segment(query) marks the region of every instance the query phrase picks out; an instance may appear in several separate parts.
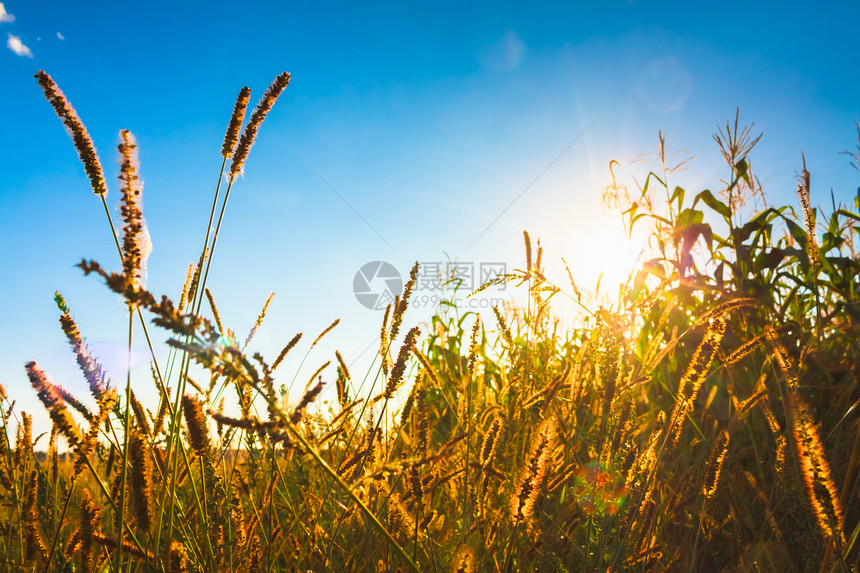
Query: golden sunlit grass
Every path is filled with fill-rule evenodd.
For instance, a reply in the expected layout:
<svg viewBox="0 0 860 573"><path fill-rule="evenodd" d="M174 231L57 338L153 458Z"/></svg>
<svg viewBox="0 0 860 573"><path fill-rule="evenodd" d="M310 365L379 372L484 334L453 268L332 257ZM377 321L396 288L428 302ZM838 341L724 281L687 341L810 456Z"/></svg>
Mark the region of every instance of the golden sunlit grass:
<svg viewBox="0 0 860 573"><path fill-rule="evenodd" d="M26 364L27 375L53 423L46 453L34 451L31 419L0 386L0 557L4 571L225 571L847 571L858 568L860 440L852 407L860 403L857 294L860 265L854 253L856 212L834 208L821 235L805 164L800 187L801 216L790 207L744 210L742 198L762 194L747 157L757 141L735 121L715 136L731 174L720 193L700 192L690 201L683 189L672 186L662 135L657 168L631 193L613 173L607 195L622 212L628 231L648 220L652 252L611 305L585 309L582 323L562 329L553 315L553 298L563 294L580 301L577 287L550 284L544 273L543 249L524 232L524 267L498 279L527 289L528 304L482 316L449 309L434 316L425 329L409 325L409 301L418 270L413 268L404 291L387 310L380 328L379 369L354 378L341 354L322 358L295 408L286 408L276 387L301 334L283 333L285 347L275 358L244 351L264 321L268 300L244 342L223 324L214 293L206 286L226 203L265 116L288 84L288 73L271 84L240 135L251 90L241 89L222 147L225 194L217 186L200 255L188 268L179 304L145 290L147 239L133 136L120 131L123 234L114 233L121 262L116 273L85 259L78 266L124 298L129 309L128 345L136 331L150 342L155 326L166 331L172 353L161 363L152 351L152 378L132 379L129 367L124 389L108 388L103 368L87 347L66 300L57 292L60 323L93 396L74 396L52 382L36 362ZM51 78L42 71L36 77L57 114L68 128L97 196L108 193L98 158L81 120ZM160 401L153 413L134 396L153 383ZM336 403L316 408L325 385L336 387ZM205 377L190 377L192 363Z"/></svg>

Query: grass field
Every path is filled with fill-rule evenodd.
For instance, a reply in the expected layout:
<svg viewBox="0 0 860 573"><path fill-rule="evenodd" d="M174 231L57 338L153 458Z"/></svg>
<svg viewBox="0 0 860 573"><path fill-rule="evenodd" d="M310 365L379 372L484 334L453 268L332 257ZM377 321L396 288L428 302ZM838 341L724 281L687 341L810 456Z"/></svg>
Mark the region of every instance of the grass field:
<svg viewBox="0 0 860 573"><path fill-rule="evenodd" d="M757 139L751 129L731 120L714 137L727 165L726 180L695 194L668 183L674 171L661 141L657 167L629 190L612 162L604 198L623 215L628 232L646 227L652 251L611 304L582 306L582 320L564 329L552 313L555 297L583 300L575 283L554 285L543 274L542 248L525 232L522 268L497 279L527 289L529 304L481 315L442 310L424 330L410 324L409 305L418 266L380 325L378 370L351 374L340 354L323 358L296 407L286 408L275 374L301 335L293 337L278 356L246 355L247 344L225 330L207 280L227 200L263 121L290 79L282 73L245 120L251 90L241 90L222 147L223 164L200 257L190 265L179 302L147 291L141 280L149 245L141 204L134 137L120 132L122 227L113 233L123 264L116 272L84 259L79 268L128 302L128 345L142 331L147 341L169 339L171 354L164 363L153 359L151 379L132 379L130 372L118 389L106 387L104 371L85 343L68 302L57 292L59 318L92 396L74 396L52 382L36 362L26 364L28 378L54 424L47 452L34 452L31 415L13 408L14 396L0 393L3 425L0 443L0 558L6 571L457 571L851 571L860 567L860 467L858 303L857 208L834 205L830 214L813 207L806 164L799 165L798 205L769 206L749 160ZM104 174L82 122L50 76L40 71L37 81L69 133L112 228ZM153 383L160 397L158 410L149 412L134 395ZM337 403L320 409L316 403L324 385L336 387ZM192 364L209 378L191 378ZM255 326L266 328L264 307Z"/></svg>

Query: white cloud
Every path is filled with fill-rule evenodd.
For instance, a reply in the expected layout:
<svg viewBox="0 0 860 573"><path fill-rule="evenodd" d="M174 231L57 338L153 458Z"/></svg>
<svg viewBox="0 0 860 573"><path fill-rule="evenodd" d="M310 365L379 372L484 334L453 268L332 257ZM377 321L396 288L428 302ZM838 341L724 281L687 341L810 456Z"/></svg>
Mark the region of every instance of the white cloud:
<svg viewBox="0 0 860 573"><path fill-rule="evenodd" d="M7 42L7 47L14 52L17 56L33 57L31 50L25 45L21 41L19 37L15 36L10 33Z"/></svg>
<svg viewBox="0 0 860 573"><path fill-rule="evenodd" d="M0 3L0 23L10 23L15 21L15 16L6 12L5 8L3 3Z"/></svg>
<svg viewBox="0 0 860 573"><path fill-rule="evenodd" d="M59 40L63 40L65 39L63 35L59 32L57 32L57 37Z"/></svg>

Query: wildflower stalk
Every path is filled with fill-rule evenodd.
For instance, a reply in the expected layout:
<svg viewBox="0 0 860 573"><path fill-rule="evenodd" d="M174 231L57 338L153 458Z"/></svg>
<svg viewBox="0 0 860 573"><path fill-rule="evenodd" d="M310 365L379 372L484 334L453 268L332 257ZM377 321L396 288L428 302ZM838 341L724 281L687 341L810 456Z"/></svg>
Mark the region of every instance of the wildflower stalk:
<svg viewBox="0 0 860 573"><path fill-rule="evenodd" d="M210 210L201 254L194 272L195 276L187 293L188 307L190 313L196 316L199 312L204 288L200 280L201 272L208 253L210 257L209 241L227 160L230 155L227 149L229 144L231 154L236 132L233 127L240 126L244 117L245 107L240 103L244 100L246 105L250 90L245 86L241 91L230 120L222 149L222 161ZM173 526L175 489L176 485L175 470L176 465L175 450L178 445L178 426L176 413L180 412L180 403L186 387L185 383L190 365L190 356L185 351L180 362L178 387L175 397L175 402L171 407L167 446L167 456L170 478L169 483L171 499L169 514L168 538L172 535ZM163 512L159 513L156 538L160 544L161 539ZM161 502L163 506L168 485L168 479L162 482Z"/></svg>
<svg viewBox="0 0 860 573"><path fill-rule="evenodd" d="M58 116L67 128L78 151L81 162L84 166L94 192L100 198L120 260L123 261L123 254L116 228L106 201L107 189L102 168L90 136L74 108L52 78L45 72L41 70L35 76L47 99ZM164 384L159 365L148 331L147 324L139 308L137 312L139 321L146 339L152 361L155 367L160 383Z"/></svg>
<svg viewBox="0 0 860 573"><path fill-rule="evenodd" d="M128 354L127 369L126 400L124 418L124 430L122 456L121 485L117 534L117 545L116 558L114 570L118 573L121 569L123 546L122 540L125 522L125 513L128 472L128 460L131 417L131 353L132 349L134 317L133 306L129 305L128 343L127 350Z"/></svg>
<svg viewBox="0 0 860 573"><path fill-rule="evenodd" d="M200 278L196 283L196 292L188 294L189 300L193 301L189 307L193 316L198 316L200 311L211 264L227 204L235 178L240 172L263 120L289 82L290 75L285 72L277 77L263 96L232 153L230 175L210 245L209 240L212 223L226 164L228 148L235 136L236 126L241 124L241 117L244 117L245 105L250 92L246 87L241 90L227 132L222 150L223 158L209 219L204 245L198 265L197 273ZM176 461L175 450L180 448L178 426L174 416L168 441L167 457L170 470L170 502L168 534L171 538L173 528L176 485ZM186 351L180 364L179 388L176 393L174 412L179 412L181 398L185 392L186 384L191 358ZM157 539L161 540L161 518L159 518L159 531Z"/></svg>

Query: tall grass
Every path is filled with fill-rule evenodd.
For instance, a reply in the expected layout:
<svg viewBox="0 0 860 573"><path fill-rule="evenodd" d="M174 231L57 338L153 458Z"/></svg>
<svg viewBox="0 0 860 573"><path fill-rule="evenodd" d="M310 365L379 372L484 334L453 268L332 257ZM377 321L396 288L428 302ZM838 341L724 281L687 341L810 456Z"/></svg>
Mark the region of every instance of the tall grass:
<svg viewBox="0 0 860 573"><path fill-rule="evenodd" d="M146 242L132 135L120 131L123 235L114 230L121 272L84 259L78 266L128 302L130 346L136 318L148 343L151 325L164 330L172 352L161 365L152 352L152 380L133 379L129 369L122 392L106 386L104 371L80 334L67 301L57 293L60 322L93 396L74 396L50 381L36 362L27 363L27 376L54 423L47 454L34 451L30 419L0 387L0 560L8 571L509 571L688 570L847 571L858 567L860 443L852 408L860 403L858 380L856 211L835 207L822 230L804 164L800 186L801 216L791 207L748 208L743 202L765 196L750 167L751 129L728 123L715 137L730 172L719 193L701 191L688 203L685 190L669 183L674 172L661 134L657 168L632 193L614 177L606 197L620 208L630 230L650 218L653 255L631 278L614 303L587 310L583 322L564 330L552 316L553 297L581 298L571 276L570 291L546 279L541 246L524 233L525 267L497 279L529 289L525 308L495 308L489 318L449 309L434 316L425 334L406 323L417 269L382 321L379 368L365 377L378 382L368 390L354 381L340 352L314 372L295 408L284 408L274 373L302 337L295 334L275 359L244 352L254 332L263 326L267 303L244 345L224 325L207 281L228 199L262 122L290 79L282 73L264 95L239 136L251 90L241 89L222 147L222 163L200 256L188 269L179 304L149 292L143 283ZM104 201L107 188L94 147L75 111L48 75L36 75L53 108L69 129L96 194ZM335 384L338 401L326 411L314 407L325 384ZM134 396L155 383L160 405L151 413ZM59 439L73 452L71 460L58 455ZM226 399L234 400L238 416L224 414ZM209 379L190 377L195 362ZM7 422L17 419L14 438Z"/></svg>

